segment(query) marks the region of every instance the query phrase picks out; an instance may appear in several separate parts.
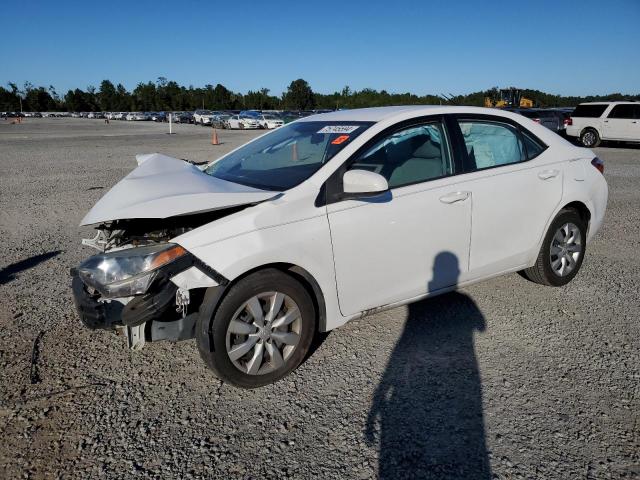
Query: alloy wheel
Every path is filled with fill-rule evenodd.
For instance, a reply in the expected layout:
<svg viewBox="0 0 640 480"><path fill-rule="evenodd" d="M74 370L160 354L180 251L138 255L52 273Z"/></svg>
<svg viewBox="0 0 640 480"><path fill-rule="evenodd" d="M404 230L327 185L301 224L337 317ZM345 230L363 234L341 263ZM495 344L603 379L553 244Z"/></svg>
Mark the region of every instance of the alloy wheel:
<svg viewBox="0 0 640 480"><path fill-rule="evenodd" d="M282 293L273 291L261 293L250 298L237 310L228 326L226 334L226 346L227 354L235 367L244 373L251 375L261 375L275 371L282 367L295 350L300 340L302 324L301 314L298 305L288 296Z"/></svg>
<svg viewBox="0 0 640 480"><path fill-rule="evenodd" d="M582 236L579 228L574 224L569 222L561 226L556 232L552 240L550 248L550 255L551 267L555 274L561 277L569 275L576 267L583 249L582 242Z"/></svg>
<svg viewBox="0 0 640 480"><path fill-rule="evenodd" d="M594 145L595 141L595 135L593 132L589 131L583 135L583 144L588 147Z"/></svg>

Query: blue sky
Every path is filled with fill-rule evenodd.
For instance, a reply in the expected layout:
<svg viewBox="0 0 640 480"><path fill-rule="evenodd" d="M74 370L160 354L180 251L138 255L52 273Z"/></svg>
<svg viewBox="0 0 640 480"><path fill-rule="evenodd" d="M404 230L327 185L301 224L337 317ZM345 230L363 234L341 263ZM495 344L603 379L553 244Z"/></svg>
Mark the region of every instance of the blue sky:
<svg viewBox="0 0 640 480"><path fill-rule="evenodd" d="M462 94L494 86L532 88L565 95L583 95L616 92L640 94L640 0L473 1L469 0L429 1L341 1L160 1L43 1L17 0L1 2L2 40L0 44L0 83L30 81L35 85L54 85L61 94L70 88L96 86L106 78L132 89L140 81L154 80L161 75L185 85L223 84L236 92L265 87L278 95L295 78L305 78L315 91L329 93L348 85L353 89L372 88L398 92Z"/></svg>

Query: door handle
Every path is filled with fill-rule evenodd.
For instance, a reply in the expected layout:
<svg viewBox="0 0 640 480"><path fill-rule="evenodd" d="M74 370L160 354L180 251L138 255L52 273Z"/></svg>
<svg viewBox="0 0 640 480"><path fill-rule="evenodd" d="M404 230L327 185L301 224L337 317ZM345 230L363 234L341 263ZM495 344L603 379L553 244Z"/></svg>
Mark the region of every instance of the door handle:
<svg viewBox="0 0 640 480"><path fill-rule="evenodd" d="M548 179L556 177L560 172L557 170L545 170L538 173L538 177L543 180L548 180Z"/></svg>
<svg viewBox="0 0 640 480"><path fill-rule="evenodd" d="M466 200L470 196L470 192L466 191L460 191L458 192L454 192L443 196L438 199L443 203L450 204L457 202Z"/></svg>

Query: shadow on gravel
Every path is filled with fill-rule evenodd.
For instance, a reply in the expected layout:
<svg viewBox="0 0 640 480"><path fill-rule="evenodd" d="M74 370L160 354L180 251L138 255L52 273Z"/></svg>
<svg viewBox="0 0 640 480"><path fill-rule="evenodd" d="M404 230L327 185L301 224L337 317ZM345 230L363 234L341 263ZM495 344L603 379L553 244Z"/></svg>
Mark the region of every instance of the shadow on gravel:
<svg viewBox="0 0 640 480"><path fill-rule="evenodd" d="M37 265L54 257L61 253L60 249L42 254L36 255L12 264L0 270L0 286L15 279L16 274L34 267Z"/></svg>
<svg viewBox="0 0 640 480"><path fill-rule="evenodd" d="M366 439L369 444L380 441L379 479L421 478L490 479L491 473L485 441L481 385L473 341L474 332L485 330L484 318L474 301L465 294L454 292L409 305L405 328L391 355L385 372L375 393L365 432ZM442 252L436 257L434 265L434 285L438 278L457 279L459 275L458 259L452 253Z"/></svg>

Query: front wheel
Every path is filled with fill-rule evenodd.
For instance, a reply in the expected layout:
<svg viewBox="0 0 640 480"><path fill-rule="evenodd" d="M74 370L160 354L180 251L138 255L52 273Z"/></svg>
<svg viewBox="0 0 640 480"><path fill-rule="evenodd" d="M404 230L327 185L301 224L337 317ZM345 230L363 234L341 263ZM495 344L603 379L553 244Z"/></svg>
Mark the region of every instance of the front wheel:
<svg viewBox="0 0 640 480"><path fill-rule="evenodd" d="M552 286L562 286L568 284L577 274L583 262L586 244L586 224L575 210L562 210L552 222L544 239L535 264L531 267L522 271L524 276L535 283Z"/></svg>
<svg viewBox="0 0 640 480"><path fill-rule="evenodd" d="M253 388L263 386L277 381L299 366L309 351L316 327L315 312L312 299L306 289L292 277L276 269L269 269L250 274L231 288L220 304L212 318L198 318L197 336L209 335L207 339L199 338L197 342L201 357L220 379L243 388Z"/></svg>

